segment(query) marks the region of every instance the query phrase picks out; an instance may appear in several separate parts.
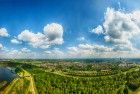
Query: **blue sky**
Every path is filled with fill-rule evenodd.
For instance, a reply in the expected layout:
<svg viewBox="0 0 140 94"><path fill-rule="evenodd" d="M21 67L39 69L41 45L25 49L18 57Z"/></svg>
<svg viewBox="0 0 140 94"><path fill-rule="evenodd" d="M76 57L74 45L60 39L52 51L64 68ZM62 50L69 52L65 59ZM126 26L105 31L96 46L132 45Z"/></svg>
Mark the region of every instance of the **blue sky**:
<svg viewBox="0 0 140 94"><path fill-rule="evenodd" d="M112 49L114 50L110 51L108 56L116 56L113 54L120 54L126 52L127 47L124 47L126 44L131 45L133 49L139 50L139 43L133 44L129 42L137 42L138 38L132 38L131 36L128 38L124 38L124 42L125 41L129 41L125 44L120 44L120 42L123 38L118 39L111 36L117 32L113 29L114 30L112 35L109 35L111 31L107 29L104 25L107 21L105 18L107 12L107 8L109 8L108 11L112 11L115 14L120 14L116 12L118 11L123 15L135 12L136 10L139 11L140 7L139 8L140 1L138 0L81 0L0 0L0 29L1 27L0 34L4 27L9 35L7 36L0 35L0 42L2 46L1 49L1 55L6 54L6 57L9 57L9 53L13 55L12 51L20 52L23 50L27 50L27 52L35 54L36 52L40 56L35 55L35 58L41 58L40 55L42 55L42 58L65 58L69 57L74 58L74 57L79 58L105 57L100 55L100 50ZM56 44L56 40L50 41L46 39L50 38L49 34L52 34L48 29L44 31L44 26L51 25L46 28L56 27L58 30L62 25L62 30L60 35L56 35L56 33L52 29L53 35L52 36L58 39ZM30 38L23 35L26 33L20 34L26 29L29 36L36 37L38 41L42 41L44 42L38 45L39 42L34 41ZM37 33L41 33L47 37L42 37L38 40L38 36ZM29 57L27 53L22 53L21 57L16 58ZM116 16L123 22L124 17ZM111 39L108 41L104 38L110 36ZM102 31L103 33L96 34L96 31ZM86 52L86 48L90 47L90 51ZM127 52L121 57L127 57ZM102 27L98 30L96 29L100 25ZM16 43L11 41L13 39L17 41ZM19 35L22 35L23 37L19 39ZM84 46L85 48L81 48L80 44ZM44 48L44 44L49 47ZM129 53L134 51L127 50ZM103 53L108 54L106 51L103 51ZM88 54L82 56L81 54ZM114 42L119 41L117 44ZM125 35L119 35L122 37ZM136 57L140 57L137 54ZM116 30L119 31L120 28ZM50 33L44 33L45 32L49 32ZM56 57L56 55L59 56L60 57ZM118 23L120 22L116 22L116 24ZM81 51L79 52L75 50ZM67 53L67 55L64 54ZM106 24L109 25L111 24Z"/></svg>

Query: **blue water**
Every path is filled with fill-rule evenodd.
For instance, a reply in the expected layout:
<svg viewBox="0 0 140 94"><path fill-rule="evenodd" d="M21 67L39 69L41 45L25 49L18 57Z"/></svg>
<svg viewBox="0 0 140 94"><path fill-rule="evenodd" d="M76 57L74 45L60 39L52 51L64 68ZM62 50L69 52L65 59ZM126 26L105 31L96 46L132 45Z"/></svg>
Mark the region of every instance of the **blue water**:
<svg viewBox="0 0 140 94"><path fill-rule="evenodd" d="M11 82L16 76L16 74L14 73L9 69L5 67L0 67L0 82L4 81Z"/></svg>

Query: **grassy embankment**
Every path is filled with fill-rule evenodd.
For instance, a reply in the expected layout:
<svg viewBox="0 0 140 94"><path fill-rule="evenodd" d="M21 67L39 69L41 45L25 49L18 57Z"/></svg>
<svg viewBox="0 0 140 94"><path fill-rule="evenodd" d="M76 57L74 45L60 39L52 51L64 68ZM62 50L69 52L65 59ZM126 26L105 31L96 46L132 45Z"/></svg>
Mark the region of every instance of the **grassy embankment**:
<svg viewBox="0 0 140 94"><path fill-rule="evenodd" d="M19 77L18 77L11 82L3 91L2 94L37 94L37 91L35 85L34 80L31 74L25 70L22 69L22 71L18 73Z"/></svg>

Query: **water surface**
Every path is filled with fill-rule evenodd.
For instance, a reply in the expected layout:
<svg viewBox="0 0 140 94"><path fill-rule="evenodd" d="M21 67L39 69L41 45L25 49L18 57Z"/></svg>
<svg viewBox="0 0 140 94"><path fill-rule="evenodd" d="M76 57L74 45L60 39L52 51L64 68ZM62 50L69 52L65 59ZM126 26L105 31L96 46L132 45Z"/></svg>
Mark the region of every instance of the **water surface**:
<svg viewBox="0 0 140 94"><path fill-rule="evenodd" d="M0 82L4 81L11 82L16 76L16 74L11 71L11 70L6 67L0 67Z"/></svg>

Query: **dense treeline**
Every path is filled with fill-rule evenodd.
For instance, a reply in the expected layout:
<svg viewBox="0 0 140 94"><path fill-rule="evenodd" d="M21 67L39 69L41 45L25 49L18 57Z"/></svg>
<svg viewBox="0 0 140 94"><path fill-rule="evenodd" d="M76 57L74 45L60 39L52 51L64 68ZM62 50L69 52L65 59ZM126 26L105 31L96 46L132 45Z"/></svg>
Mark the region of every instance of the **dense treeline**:
<svg viewBox="0 0 140 94"><path fill-rule="evenodd" d="M134 91L140 87L140 71L134 71L130 73L125 74L127 75L126 76L127 83L126 83L129 88L133 91Z"/></svg>
<svg viewBox="0 0 140 94"><path fill-rule="evenodd" d="M121 94L121 93L123 94L128 92L128 88L130 88L131 89L127 83L128 80L130 80L129 76L127 77L126 75L122 74L115 75L111 76L99 77L90 77L86 78L82 77L73 77L63 76L49 72L45 72L41 69L40 68L36 68L34 69L28 69L30 72L34 74L35 81L37 89L39 94L117 94L115 93ZM130 73L133 79L134 76L135 78L135 75L133 75ZM137 71L136 73L138 73ZM129 75L128 73L127 75Z"/></svg>
<svg viewBox="0 0 140 94"><path fill-rule="evenodd" d="M39 94L129 94L130 91L136 91L140 86L140 76L139 78L140 73L139 69L137 66L133 66L133 64L127 65L129 64L122 64L120 67L120 63L114 63L116 64L108 63L91 64L71 63L66 63L62 62L58 63L52 63L48 62L50 63L45 63L37 65L32 66L28 65L23 65L24 69L28 70L34 77L35 83Z"/></svg>

